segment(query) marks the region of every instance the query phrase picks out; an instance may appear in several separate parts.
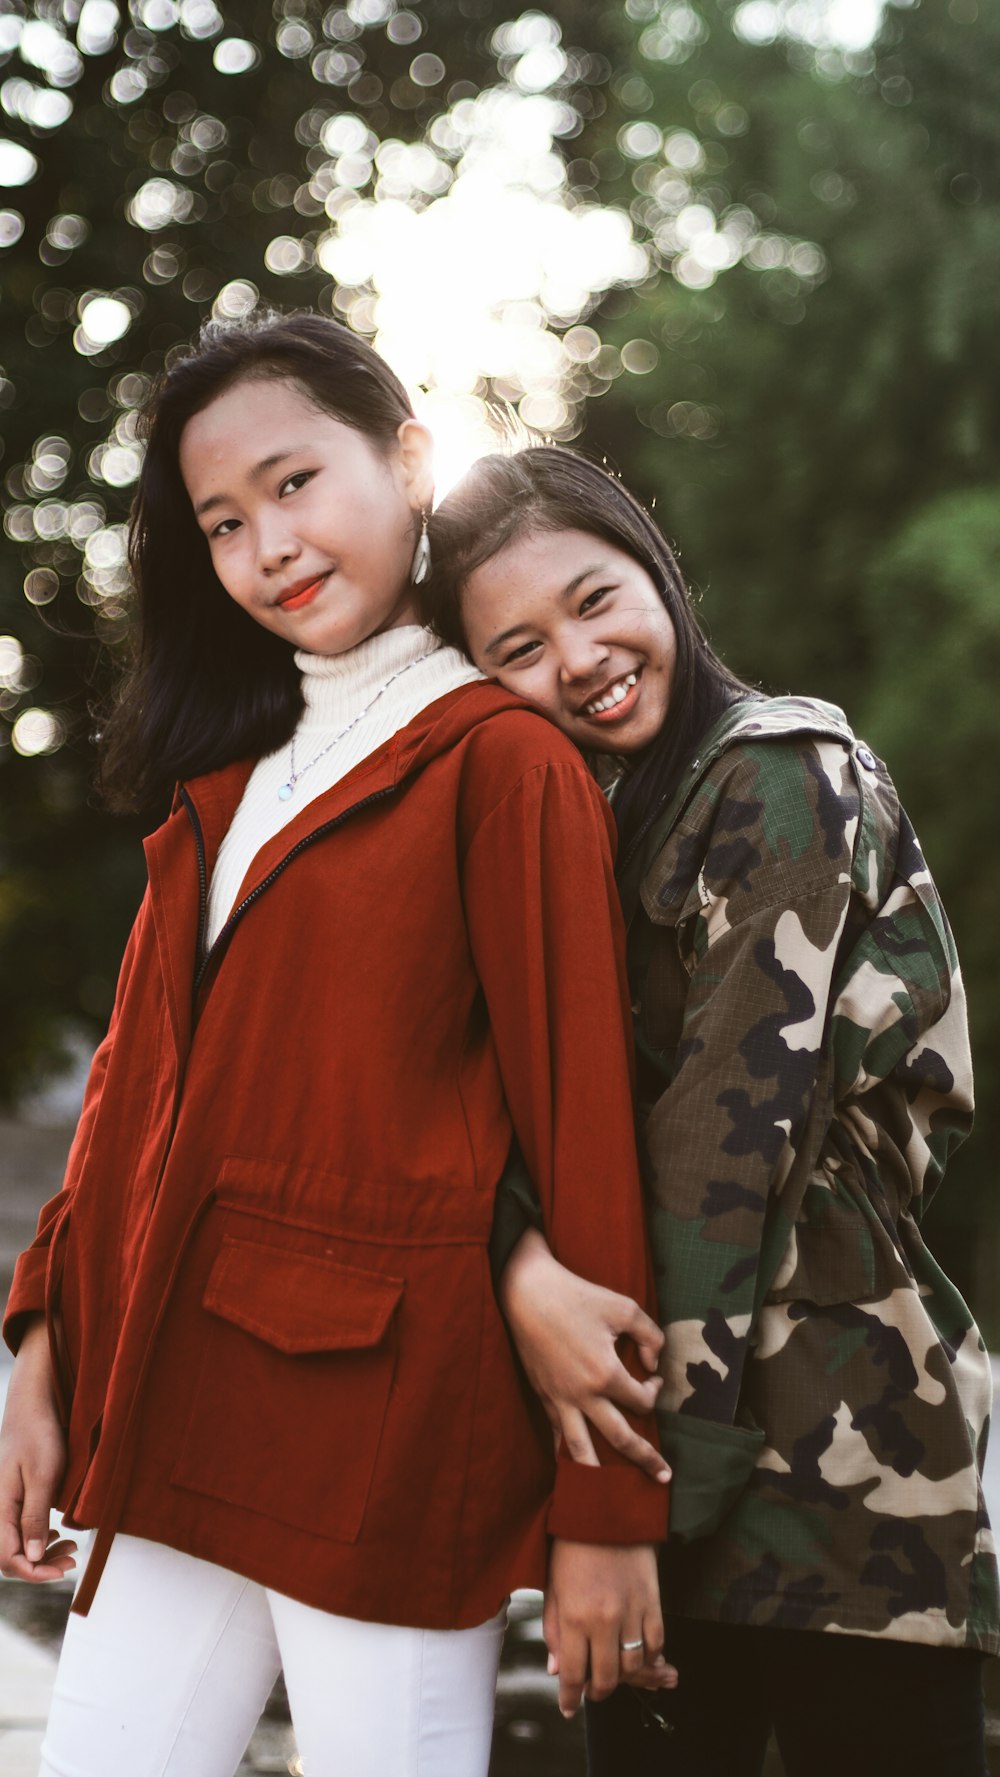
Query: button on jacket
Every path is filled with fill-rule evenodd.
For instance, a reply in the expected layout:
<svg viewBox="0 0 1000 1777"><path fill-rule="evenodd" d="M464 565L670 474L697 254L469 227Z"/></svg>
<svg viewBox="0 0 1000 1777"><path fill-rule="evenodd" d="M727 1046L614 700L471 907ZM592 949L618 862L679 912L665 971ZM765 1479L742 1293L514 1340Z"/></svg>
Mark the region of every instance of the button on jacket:
<svg viewBox="0 0 1000 1777"><path fill-rule="evenodd" d="M183 786L166 823L147 842L149 886L126 952L111 1028L96 1057L63 1191L43 1210L38 1238L18 1263L4 1331L15 1348L25 1315L45 1308L68 1422L69 1462L59 1502L72 1524L100 1531L76 1607L87 1609L110 1537L119 1528L209 1559L318 1607L373 1620L455 1628L487 1619L514 1585L543 1583L547 1533L588 1541L653 1542L665 1533L665 1491L626 1464L553 1463L549 1427L518 1371L493 1295L486 1252L496 1185L515 1129L539 1188L550 1242L571 1268L648 1302L650 1277L634 1148L627 992L607 812L574 748L547 723L497 688L476 683L444 696L295 818L256 855L221 937L201 961L206 882L253 763L235 764Z"/></svg>

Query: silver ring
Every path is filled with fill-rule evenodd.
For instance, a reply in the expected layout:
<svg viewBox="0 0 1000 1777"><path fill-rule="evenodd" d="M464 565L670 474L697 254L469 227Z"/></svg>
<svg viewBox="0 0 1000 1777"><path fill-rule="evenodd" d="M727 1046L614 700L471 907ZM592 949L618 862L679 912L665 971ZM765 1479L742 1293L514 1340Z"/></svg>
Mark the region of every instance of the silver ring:
<svg viewBox="0 0 1000 1777"><path fill-rule="evenodd" d="M644 1641L642 1637L637 1640L626 1642L620 1642L620 1647L622 1651L631 1652L641 1650L644 1646Z"/></svg>

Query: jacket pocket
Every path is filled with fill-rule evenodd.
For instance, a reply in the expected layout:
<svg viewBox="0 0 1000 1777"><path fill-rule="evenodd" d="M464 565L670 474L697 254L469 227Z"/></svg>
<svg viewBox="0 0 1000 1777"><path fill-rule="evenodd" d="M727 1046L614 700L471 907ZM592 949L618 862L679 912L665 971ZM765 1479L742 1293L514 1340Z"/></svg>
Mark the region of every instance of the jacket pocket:
<svg viewBox="0 0 1000 1777"><path fill-rule="evenodd" d="M868 1303L882 1299L910 1282L905 1265L895 1250L889 1234L871 1209L836 1196L824 1183L812 1182L806 1188L803 1204L765 1303L805 1302L820 1307Z"/></svg>
<svg viewBox="0 0 1000 1777"><path fill-rule="evenodd" d="M331 1258L281 1248L228 1234L213 1264L202 1299L207 1315L200 1371L185 1434L171 1477L175 1484L300 1529L352 1543L360 1533L392 1385L396 1358L395 1315L405 1287L402 1279L341 1264Z"/></svg>

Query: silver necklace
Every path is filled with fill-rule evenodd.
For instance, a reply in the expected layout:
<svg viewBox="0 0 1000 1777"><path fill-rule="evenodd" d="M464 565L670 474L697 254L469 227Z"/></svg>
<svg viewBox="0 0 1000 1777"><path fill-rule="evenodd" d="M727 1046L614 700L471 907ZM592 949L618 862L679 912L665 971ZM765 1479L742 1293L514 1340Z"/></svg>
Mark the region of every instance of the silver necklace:
<svg viewBox="0 0 1000 1777"><path fill-rule="evenodd" d="M297 771L295 763L295 736L292 737L290 748L290 767L288 779L277 790L278 799L284 802L290 800L301 778L321 760L361 722L394 682L413 667L420 664L438 650L433 647L417 658L406 663L390 676L369 701L338 734Z"/></svg>

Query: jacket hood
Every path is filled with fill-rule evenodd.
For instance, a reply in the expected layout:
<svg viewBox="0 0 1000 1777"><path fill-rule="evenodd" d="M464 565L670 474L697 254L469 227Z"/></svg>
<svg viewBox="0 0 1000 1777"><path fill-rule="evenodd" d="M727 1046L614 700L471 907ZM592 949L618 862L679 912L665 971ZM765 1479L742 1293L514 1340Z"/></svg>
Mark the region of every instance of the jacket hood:
<svg viewBox="0 0 1000 1777"><path fill-rule="evenodd" d="M397 768L395 781L425 767L431 760L448 751L484 722L504 711L524 712L528 708L523 699L505 690L493 681L485 680L461 686L426 706L389 744L397 749Z"/></svg>
<svg viewBox="0 0 1000 1777"><path fill-rule="evenodd" d="M270 846L293 845L300 837L364 796L393 789L463 740L474 729L503 710L525 711L525 702L488 680L461 686L430 703L405 726L333 786L303 805ZM174 823L187 824L183 803L196 810L207 867L210 873L220 844L231 823L257 759L247 757L178 784L168 822L146 841L147 857L152 843Z"/></svg>
<svg viewBox="0 0 1000 1777"><path fill-rule="evenodd" d="M709 771L729 747L805 735L822 736L852 747L856 739L842 709L823 700L791 695L768 696L763 695L746 698L730 706L702 738L698 753L692 760L674 794L656 817L619 874L619 888L628 921L638 905L639 883Z"/></svg>

